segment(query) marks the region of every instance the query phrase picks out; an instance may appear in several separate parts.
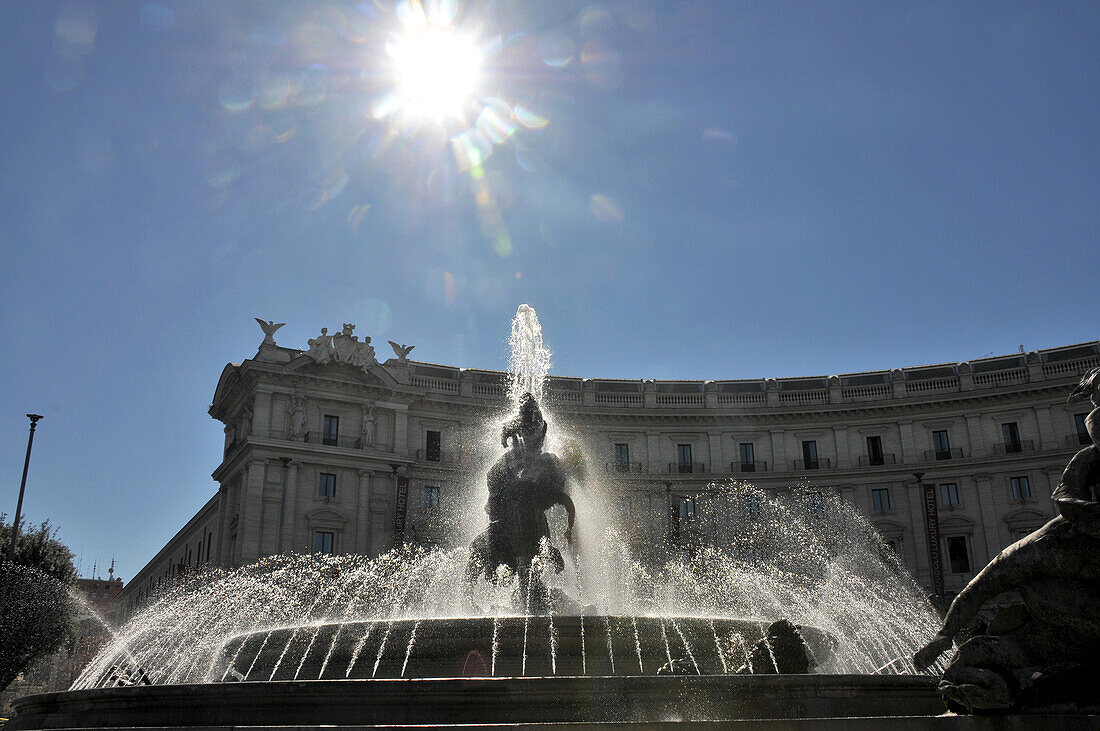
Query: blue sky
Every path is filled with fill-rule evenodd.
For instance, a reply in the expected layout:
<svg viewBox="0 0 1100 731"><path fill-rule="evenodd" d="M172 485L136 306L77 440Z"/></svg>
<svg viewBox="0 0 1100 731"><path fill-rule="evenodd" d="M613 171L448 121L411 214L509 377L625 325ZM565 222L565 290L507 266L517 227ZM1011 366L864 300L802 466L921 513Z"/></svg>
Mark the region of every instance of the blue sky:
<svg viewBox="0 0 1100 731"><path fill-rule="evenodd" d="M252 356L262 336L252 317L285 321L279 344L301 346L321 328L353 322L387 354L386 339L415 344L419 359L470 367L503 368L509 319L522 301L538 309L558 374L590 377L733 378L825 374L959 360L1096 339L1100 180L1100 9L1088 3L497 2L459 5L452 26L477 36L487 54L478 100L508 123L498 139L481 127L479 171L462 169L448 141L478 125L408 127L377 112L394 78L386 69L385 40L401 26L392 4L120 1L92 3L11 2L0 5L0 272L0 337L10 353L0 365L0 512L14 513L29 411L42 412L24 511L33 522L51 518L88 570L115 557L128 580L212 493L223 433L205 411L224 363Z"/></svg>

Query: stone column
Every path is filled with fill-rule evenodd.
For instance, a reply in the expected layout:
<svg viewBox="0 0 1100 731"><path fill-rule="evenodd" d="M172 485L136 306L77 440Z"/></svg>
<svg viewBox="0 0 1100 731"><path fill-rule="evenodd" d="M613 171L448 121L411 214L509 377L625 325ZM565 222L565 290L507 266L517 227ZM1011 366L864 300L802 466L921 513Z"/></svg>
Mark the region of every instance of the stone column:
<svg viewBox="0 0 1100 731"><path fill-rule="evenodd" d="M1054 449L1058 447L1057 439L1055 433L1053 422L1049 406L1038 406L1034 408L1037 420L1039 435L1039 448L1044 451Z"/></svg>
<svg viewBox="0 0 1100 731"><path fill-rule="evenodd" d="M238 543L241 548L240 554L242 563L246 563L259 559L260 535L262 524L262 496L267 460L255 459L249 463L244 489L244 503L241 510L238 525Z"/></svg>
<svg viewBox="0 0 1100 731"><path fill-rule="evenodd" d="M847 435L847 427L843 426L834 426L833 428L836 453L836 467L847 467L851 465Z"/></svg>
<svg viewBox="0 0 1100 731"><path fill-rule="evenodd" d="M286 488L282 527L282 543L280 550L284 553L289 553L301 548L297 538L298 523L297 518L298 479L299 470L302 465L299 461L290 461L287 468Z"/></svg>
<svg viewBox="0 0 1100 731"><path fill-rule="evenodd" d="M372 470L360 469L358 473L358 491L356 504L355 537L355 552L364 555L369 555L371 546L370 541L371 504L370 487L372 476Z"/></svg>
<svg viewBox="0 0 1100 731"><path fill-rule="evenodd" d="M787 468L785 446L785 432L781 429L774 429L770 431L772 453L772 457L774 465L772 470L779 471Z"/></svg>

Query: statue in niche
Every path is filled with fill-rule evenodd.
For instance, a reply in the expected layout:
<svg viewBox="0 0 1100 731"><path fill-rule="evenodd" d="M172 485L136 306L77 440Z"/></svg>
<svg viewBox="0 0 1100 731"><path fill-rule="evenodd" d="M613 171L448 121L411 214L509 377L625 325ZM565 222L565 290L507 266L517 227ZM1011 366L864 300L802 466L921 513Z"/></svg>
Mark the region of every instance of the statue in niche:
<svg viewBox="0 0 1100 731"><path fill-rule="evenodd" d="M509 449L491 468L487 477L489 498L485 509L489 517L489 527L471 543L466 577L471 584L483 575L491 582L497 582L502 574L497 569L502 566L519 578L513 600L518 610L535 615L579 605L558 589L549 589L541 579L541 566L547 564L558 574L564 570L565 563L560 551L551 544L546 511L556 505L564 506L569 517L565 537L570 544L575 520L575 506L567 491L567 475L557 455L542 451L547 429L538 404L532 393L525 393L521 398L519 414L502 428L501 444Z"/></svg>
<svg viewBox="0 0 1100 731"><path fill-rule="evenodd" d="M377 417L374 405L365 405L362 409L360 443L360 448L366 448L374 444L376 436Z"/></svg>
<svg viewBox="0 0 1100 731"><path fill-rule="evenodd" d="M1100 450L1100 367L1086 373L1067 401L1091 400L1093 408L1084 421L1092 444L1079 451L1070 461L1052 498L1060 513L1044 526L1002 551L954 598L938 634L914 656L914 664L921 669L929 667L962 634L971 633L945 669L939 688L949 709L959 712L1002 712L1018 709L1063 708L1100 711L1096 680L1100 675ZM1003 593L1017 591L1024 602L1001 607L983 628L978 615L983 607Z"/></svg>
<svg viewBox="0 0 1100 731"><path fill-rule="evenodd" d="M294 441L303 441L304 435L306 420L306 408L305 410L306 397L302 395L292 395L288 408L289 424L290 425L289 438Z"/></svg>

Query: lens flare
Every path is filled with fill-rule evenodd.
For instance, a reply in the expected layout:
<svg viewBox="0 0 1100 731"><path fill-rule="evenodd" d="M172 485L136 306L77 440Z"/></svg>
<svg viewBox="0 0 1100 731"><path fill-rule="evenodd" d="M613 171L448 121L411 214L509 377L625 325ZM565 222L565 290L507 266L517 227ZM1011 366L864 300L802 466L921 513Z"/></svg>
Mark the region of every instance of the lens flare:
<svg viewBox="0 0 1100 731"><path fill-rule="evenodd" d="M400 107L413 114L438 119L463 116L463 108L475 96L481 69L481 56L478 46L469 38L447 28L429 27L422 31L396 40L387 49L394 62L398 77L397 93Z"/></svg>

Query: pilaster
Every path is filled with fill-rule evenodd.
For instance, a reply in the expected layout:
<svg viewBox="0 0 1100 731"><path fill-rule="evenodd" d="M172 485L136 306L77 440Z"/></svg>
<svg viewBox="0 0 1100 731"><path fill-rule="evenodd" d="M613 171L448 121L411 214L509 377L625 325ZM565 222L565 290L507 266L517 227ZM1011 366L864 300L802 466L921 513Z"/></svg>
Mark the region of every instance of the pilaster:
<svg viewBox="0 0 1100 731"><path fill-rule="evenodd" d="M1001 538L998 523L1004 512L998 509L996 497L991 482L991 475L986 473L974 474L975 490L979 500L978 520L980 521L982 534L986 545L986 553L985 562L991 560L1001 549L1003 542Z"/></svg>
<svg viewBox="0 0 1100 731"><path fill-rule="evenodd" d="M298 481L301 462L295 461L290 461L287 466L286 487L284 495L284 506L282 523L281 544L279 548L280 553L288 553L300 548L297 538L298 525L297 514L297 501L299 489Z"/></svg>
<svg viewBox="0 0 1100 731"><path fill-rule="evenodd" d="M965 416L967 425L967 432L970 452L968 456L972 456L985 453L984 435L982 433L980 414L968 414Z"/></svg>
<svg viewBox="0 0 1100 731"><path fill-rule="evenodd" d="M272 430L271 426L272 416L272 394L267 391L261 391L257 390L255 394L253 409L253 435L260 437L268 437L272 436Z"/></svg>
<svg viewBox="0 0 1100 731"><path fill-rule="evenodd" d="M836 467L845 467L850 466L850 458L848 441L847 436L847 428L844 426L833 426L836 455Z"/></svg>
<svg viewBox="0 0 1100 731"><path fill-rule="evenodd" d="M787 468L785 444L785 432L781 429L770 430L772 453L774 464L773 470L782 470Z"/></svg>
<svg viewBox="0 0 1100 731"><path fill-rule="evenodd" d="M898 421L900 440L902 455L902 462L907 463L919 463L923 458L916 446L913 430L913 422L907 419Z"/></svg>
<svg viewBox="0 0 1100 731"><path fill-rule="evenodd" d="M370 487L373 474L371 470L359 469L358 473L358 489L356 505L355 539L354 548L355 552L364 555L368 555L371 547L370 538L371 504Z"/></svg>
<svg viewBox="0 0 1100 731"><path fill-rule="evenodd" d="M262 525L262 495L266 469L268 460L255 459L249 462L244 488L244 503L241 510L238 525L238 540L241 563L247 563L259 559L260 536Z"/></svg>
<svg viewBox="0 0 1100 731"><path fill-rule="evenodd" d="M398 404L394 406L395 411L394 432L394 453L398 455L406 455L408 452L408 404Z"/></svg>
<svg viewBox="0 0 1100 731"><path fill-rule="evenodd" d="M721 432L708 432L709 443L710 461L709 468L712 473L717 471L724 472L728 466L723 454L722 437Z"/></svg>
<svg viewBox="0 0 1100 731"><path fill-rule="evenodd" d="M1040 447L1043 451L1054 449L1058 446L1054 430L1053 422L1049 406L1036 406L1034 409L1037 421L1040 441Z"/></svg>

